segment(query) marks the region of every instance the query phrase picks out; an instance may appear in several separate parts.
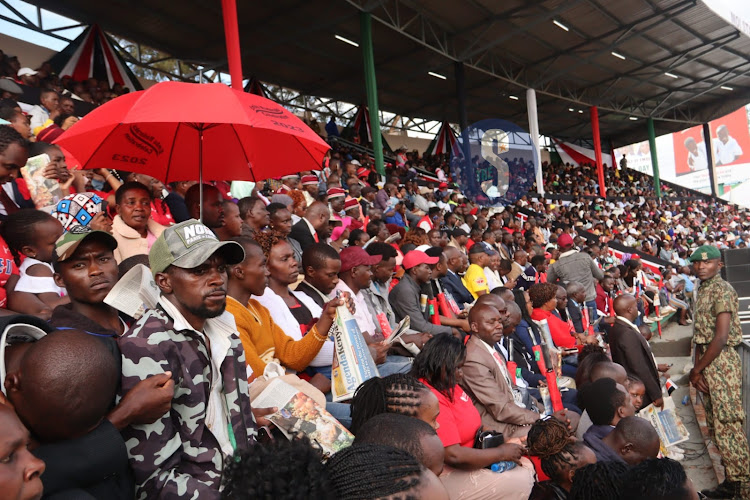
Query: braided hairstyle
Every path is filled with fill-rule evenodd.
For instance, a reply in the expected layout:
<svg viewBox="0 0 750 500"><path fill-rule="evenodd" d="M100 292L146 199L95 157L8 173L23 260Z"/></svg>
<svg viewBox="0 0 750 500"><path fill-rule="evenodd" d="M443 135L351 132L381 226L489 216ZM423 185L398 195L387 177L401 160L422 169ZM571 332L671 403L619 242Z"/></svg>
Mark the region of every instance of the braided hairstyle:
<svg viewBox="0 0 750 500"><path fill-rule="evenodd" d="M22 135L9 125L0 125L0 153L2 153L12 144L17 144L25 149L29 149L29 142L21 136Z"/></svg>
<svg viewBox="0 0 750 500"><path fill-rule="evenodd" d="M572 500L617 500L621 498L620 494L624 486L624 477L628 470L628 466L622 462L613 462L599 462L585 466L577 471L574 477L573 484L568 498Z"/></svg>
<svg viewBox="0 0 750 500"><path fill-rule="evenodd" d="M13 256L17 266L21 266L21 261L20 257L23 247L34 245L39 234L35 227L38 224L46 222L50 220L57 221L54 217L44 211L32 209L21 209L7 216L0 229L0 234L8 246Z"/></svg>
<svg viewBox="0 0 750 500"><path fill-rule="evenodd" d="M430 392L428 388L411 375L397 373L382 378L376 377L369 379L358 387L351 402L351 414L352 420L351 431L356 435L360 427L373 416L383 413L397 413L413 417L417 415L422 399L423 393Z"/></svg>
<svg viewBox="0 0 750 500"><path fill-rule="evenodd" d="M419 496L415 490L420 486L422 475L426 469L411 455L405 451L388 446L372 444L363 444L349 447L335 454L325 466L337 500L373 500L383 498L391 498L403 500L417 500Z"/></svg>
<svg viewBox="0 0 750 500"><path fill-rule="evenodd" d="M555 418L548 418L534 423L529 430L527 444L530 454L540 458L542 471L554 481L559 483L568 469L577 467L580 452L586 445L582 442L572 441L567 425Z"/></svg>
<svg viewBox="0 0 750 500"><path fill-rule="evenodd" d="M290 440L282 439L263 445L259 444L249 449L238 451L233 460L229 460L223 472L224 489L221 496L222 500L240 500L263 499L286 500L304 500L310 498L325 500L331 500L335 498L323 464L320 452L312 446L307 438Z"/></svg>

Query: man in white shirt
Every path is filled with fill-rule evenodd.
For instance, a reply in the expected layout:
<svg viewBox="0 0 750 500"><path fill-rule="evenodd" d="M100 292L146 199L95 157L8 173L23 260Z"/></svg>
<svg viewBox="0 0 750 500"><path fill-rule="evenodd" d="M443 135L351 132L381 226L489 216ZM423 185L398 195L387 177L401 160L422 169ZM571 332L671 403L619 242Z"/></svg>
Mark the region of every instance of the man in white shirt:
<svg viewBox="0 0 750 500"><path fill-rule="evenodd" d="M59 96L56 91L49 89L43 89L40 94L40 105L36 105L29 111L30 119L30 126L35 136L44 128L45 124L48 120L53 119L59 114Z"/></svg>
<svg viewBox="0 0 750 500"><path fill-rule="evenodd" d="M717 138L715 142L716 166L727 165L732 163L742 156L743 152L739 144L734 138L730 136L726 125L720 125L717 129Z"/></svg>

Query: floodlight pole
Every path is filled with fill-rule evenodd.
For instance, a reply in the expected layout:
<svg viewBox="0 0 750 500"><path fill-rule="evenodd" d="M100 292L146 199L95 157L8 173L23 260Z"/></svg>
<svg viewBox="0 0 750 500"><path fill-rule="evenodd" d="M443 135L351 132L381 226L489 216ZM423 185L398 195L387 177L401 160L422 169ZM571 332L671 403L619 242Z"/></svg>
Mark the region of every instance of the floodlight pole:
<svg viewBox="0 0 750 500"><path fill-rule="evenodd" d="M231 79L231 85L233 89L243 91L242 79L242 68L237 13L236 0L222 0L222 7L228 65Z"/></svg>
<svg viewBox="0 0 750 500"><path fill-rule="evenodd" d="M534 89L529 88L527 91L527 111L529 122L529 132L531 140L536 157L535 171L536 177L537 191L542 198L544 194L543 178L541 156L539 138L539 131L537 107L536 95Z"/></svg>
<svg viewBox="0 0 750 500"><path fill-rule="evenodd" d="M606 197L606 190L603 167L599 124L598 109L595 105L590 108L590 114L592 126L593 138L598 179L600 194L602 198Z"/></svg>
<svg viewBox="0 0 750 500"><path fill-rule="evenodd" d="M647 121L650 153L651 155L654 184L655 193L658 198L662 196L657 152L655 138L654 120L650 116Z"/></svg>
<svg viewBox="0 0 750 500"><path fill-rule="evenodd" d="M368 104L374 156L376 169L380 176L385 176L382 137L380 129L378 99L372 37L372 32L371 13L362 11L360 14L360 41L362 49L362 53L367 99Z"/></svg>
<svg viewBox="0 0 750 500"><path fill-rule="evenodd" d="M708 167L708 172L711 192L711 196L718 197L718 187L716 181L716 174L714 170L714 166L711 143L711 135L709 123L703 123L703 137L706 151L706 155Z"/></svg>

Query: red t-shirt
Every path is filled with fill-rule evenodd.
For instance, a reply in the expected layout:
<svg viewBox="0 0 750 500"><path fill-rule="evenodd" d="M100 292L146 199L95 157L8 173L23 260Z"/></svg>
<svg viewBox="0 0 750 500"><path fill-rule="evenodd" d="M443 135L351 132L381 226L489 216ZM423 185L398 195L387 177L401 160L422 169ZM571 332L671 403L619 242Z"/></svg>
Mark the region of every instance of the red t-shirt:
<svg viewBox="0 0 750 500"><path fill-rule="evenodd" d="M436 420L439 425L437 432L445 448L457 444L466 447L473 448L477 430L481 427L481 417L468 395L457 384L453 390L453 398L452 402L444 395L429 385L425 379L419 380L426 385L436 396L439 402L440 413Z"/></svg>
<svg viewBox="0 0 750 500"><path fill-rule="evenodd" d="M7 308L7 293L5 287L10 276L14 274L19 274L18 269L14 261L12 254L4 240L0 237L0 308Z"/></svg>
<svg viewBox="0 0 750 500"><path fill-rule="evenodd" d="M551 312L540 309L533 309L531 317L534 320L538 321L546 319L549 327L551 336L553 341L558 348L574 348L576 345L576 340L571 334L570 325L551 313Z"/></svg>

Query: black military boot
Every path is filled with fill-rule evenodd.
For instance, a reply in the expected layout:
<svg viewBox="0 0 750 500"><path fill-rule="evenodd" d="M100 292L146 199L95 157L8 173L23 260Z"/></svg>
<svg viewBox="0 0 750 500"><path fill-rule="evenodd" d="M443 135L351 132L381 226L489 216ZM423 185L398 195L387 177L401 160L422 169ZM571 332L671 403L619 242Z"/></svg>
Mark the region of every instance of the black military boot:
<svg viewBox="0 0 750 500"><path fill-rule="evenodd" d="M732 500L737 499L742 500L746 497L742 496L747 492L747 485L744 483L736 481L725 480L725 481L714 488L709 490L702 490L702 494L707 498L712 499L723 499Z"/></svg>

